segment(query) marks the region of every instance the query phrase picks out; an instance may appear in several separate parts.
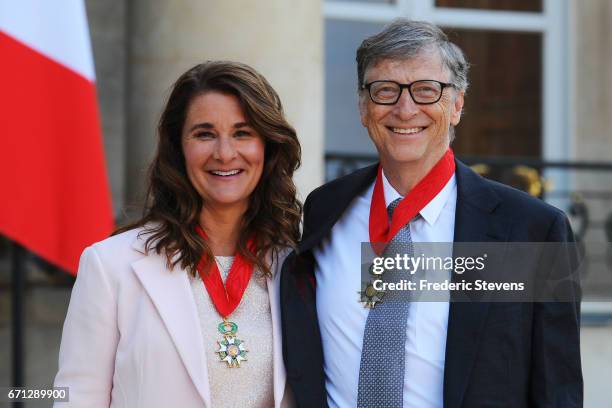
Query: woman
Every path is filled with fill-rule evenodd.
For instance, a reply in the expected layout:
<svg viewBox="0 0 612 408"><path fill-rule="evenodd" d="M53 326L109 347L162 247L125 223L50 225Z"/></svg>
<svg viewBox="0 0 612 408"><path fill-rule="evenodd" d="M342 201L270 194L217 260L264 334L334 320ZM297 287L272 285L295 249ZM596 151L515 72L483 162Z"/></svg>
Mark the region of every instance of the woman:
<svg viewBox="0 0 612 408"><path fill-rule="evenodd" d="M285 393L285 376L282 355L277 273L288 249L298 240L301 211L292 177L300 162L300 146L293 128L285 120L278 95L261 75L243 63L209 62L191 68L176 81L158 126L159 141L156 156L150 168L147 206L140 221L119 230L114 236L84 250L65 323L55 386L69 386L71 406L120 407L281 407L293 405L290 396Z"/></svg>

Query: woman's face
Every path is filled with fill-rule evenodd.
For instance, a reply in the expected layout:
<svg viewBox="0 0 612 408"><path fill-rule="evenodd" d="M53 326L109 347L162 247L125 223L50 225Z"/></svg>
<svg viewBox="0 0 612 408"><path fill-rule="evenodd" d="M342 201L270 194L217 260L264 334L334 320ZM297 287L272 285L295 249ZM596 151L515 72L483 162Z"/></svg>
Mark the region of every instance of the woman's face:
<svg viewBox="0 0 612 408"><path fill-rule="evenodd" d="M210 208L227 207L235 207L245 212L248 207L249 197L254 190L261 177L264 165L265 147L263 139L249 124L239 103L238 98L232 95L215 91L210 91L192 98L188 106L186 118L182 132L182 146L188 178L203 200L203 205Z"/></svg>

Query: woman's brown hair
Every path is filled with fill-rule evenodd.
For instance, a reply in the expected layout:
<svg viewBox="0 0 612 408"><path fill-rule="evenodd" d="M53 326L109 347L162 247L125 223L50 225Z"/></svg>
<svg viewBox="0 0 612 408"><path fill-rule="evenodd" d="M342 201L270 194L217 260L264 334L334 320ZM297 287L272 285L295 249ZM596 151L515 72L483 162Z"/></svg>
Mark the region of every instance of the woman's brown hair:
<svg viewBox="0 0 612 408"><path fill-rule="evenodd" d="M117 229L117 233L140 227L144 228L140 234L146 235L145 250L165 255L168 267L172 268L178 264L195 276L202 255L210 267L213 256L211 249L196 232L203 201L188 179L181 142L181 136L189 104L194 98L208 91L216 91L236 96L250 125L261 135L265 144L265 158L262 176L251 196L249 206L242 219L242 231L237 246L238 252L268 276L271 272L266 257L282 247L294 247L299 237L299 225L303 207L296 197L296 188L292 179L294 171L300 166L301 149L295 130L285 119L280 98L264 77L246 64L224 61L209 61L193 67L183 74L174 85L158 124L158 143L156 155L149 169L146 202L142 217L138 221ZM256 238L254 254L247 250L247 243L250 237Z"/></svg>

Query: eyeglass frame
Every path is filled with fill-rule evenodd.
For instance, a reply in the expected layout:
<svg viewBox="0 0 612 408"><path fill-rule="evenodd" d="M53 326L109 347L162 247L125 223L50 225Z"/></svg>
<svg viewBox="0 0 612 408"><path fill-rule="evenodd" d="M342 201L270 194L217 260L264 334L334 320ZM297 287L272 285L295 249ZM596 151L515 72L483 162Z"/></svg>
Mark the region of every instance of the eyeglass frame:
<svg viewBox="0 0 612 408"><path fill-rule="evenodd" d="M362 90L368 89L368 94L373 103L380 105L394 105L398 102L401 97L402 93L404 89L408 89L409 94L412 100L415 104L422 105L430 105L436 103L441 99L444 89L448 87L457 88L456 84L449 83L445 83L440 81L434 80L419 80L406 84L399 83L395 81L391 80L376 80L362 85ZM421 82L431 82L438 83L441 87L439 96L435 101L429 102L417 102L414 97L411 90L412 85ZM370 90L372 85L380 82L393 83L399 86L400 90L397 97L395 101L391 102L379 102L375 101L372 95Z"/></svg>

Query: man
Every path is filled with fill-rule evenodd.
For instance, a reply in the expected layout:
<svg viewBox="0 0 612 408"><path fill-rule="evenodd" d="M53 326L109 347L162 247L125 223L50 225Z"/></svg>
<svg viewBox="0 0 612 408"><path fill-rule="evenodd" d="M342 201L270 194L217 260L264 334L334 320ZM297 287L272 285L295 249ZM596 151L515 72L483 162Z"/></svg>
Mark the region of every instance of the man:
<svg viewBox="0 0 612 408"><path fill-rule="evenodd" d="M315 189L306 200L303 240L284 265L281 281L283 344L288 381L300 407L469 407L582 407L582 380L579 349L579 303L405 302L392 311L387 301L365 309L356 295L361 281L361 242L503 242L561 242L574 240L567 219L561 211L514 189L483 179L453 157L449 146L461 115L467 83L468 65L461 50L449 41L443 32L429 23L396 20L380 33L364 40L357 52L360 116L377 150L381 164L365 168Z"/></svg>

